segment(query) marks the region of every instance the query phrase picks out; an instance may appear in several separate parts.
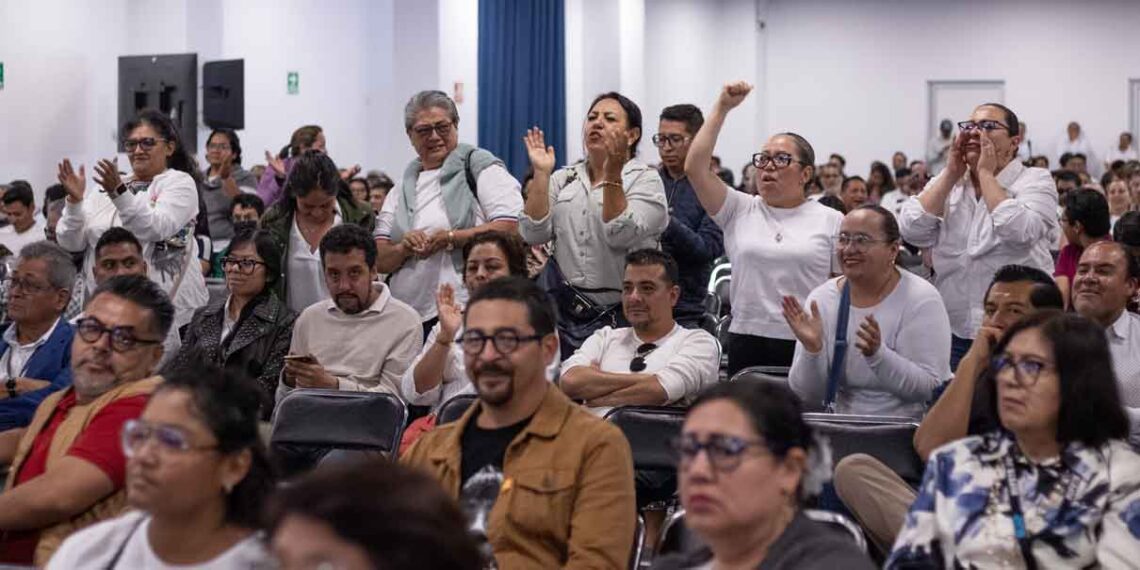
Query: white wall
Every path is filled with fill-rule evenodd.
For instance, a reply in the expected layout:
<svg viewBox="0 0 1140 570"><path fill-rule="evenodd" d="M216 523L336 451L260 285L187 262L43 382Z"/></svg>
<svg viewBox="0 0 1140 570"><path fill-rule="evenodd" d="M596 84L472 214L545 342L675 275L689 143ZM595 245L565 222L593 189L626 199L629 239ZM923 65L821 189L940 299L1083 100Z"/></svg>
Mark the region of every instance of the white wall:
<svg viewBox="0 0 1140 570"><path fill-rule="evenodd" d="M200 64L214 59L245 59L246 128L241 133L246 165L263 162L264 150L279 151L296 127L313 122L324 126L331 155L340 165L361 164L365 169L382 168L397 177L413 154L403 127L403 106L414 91L439 88L451 94L454 81L465 83L466 101L461 107L463 141L477 140L477 4L475 0L130 0L0 0L0 61L5 62L5 86L0 95L0 181L27 177L39 193L54 180L55 163L64 156L89 164L114 152L117 127L117 57L127 55L197 52ZM300 72L300 94L286 94L287 72ZM207 130L200 124L198 147L204 147Z"/></svg>

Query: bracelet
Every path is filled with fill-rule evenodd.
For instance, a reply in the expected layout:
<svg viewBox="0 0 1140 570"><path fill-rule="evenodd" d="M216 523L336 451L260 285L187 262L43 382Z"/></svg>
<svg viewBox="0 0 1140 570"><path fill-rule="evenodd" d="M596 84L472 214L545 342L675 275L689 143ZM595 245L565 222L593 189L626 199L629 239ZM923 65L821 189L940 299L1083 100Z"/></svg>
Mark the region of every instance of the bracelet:
<svg viewBox="0 0 1140 570"><path fill-rule="evenodd" d="M599 183L599 186L605 187L606 186L612 186L617 188L621 190L625 190L621 182L608 181L603 181Z"/></svg>
<svg viewBox="0 0 1140 570"><path fill-rule="evenodd" d="M19 396L16 390L16 378L9 378L6 382L5 386L7 390L8 396L11 400Z"/></svg>

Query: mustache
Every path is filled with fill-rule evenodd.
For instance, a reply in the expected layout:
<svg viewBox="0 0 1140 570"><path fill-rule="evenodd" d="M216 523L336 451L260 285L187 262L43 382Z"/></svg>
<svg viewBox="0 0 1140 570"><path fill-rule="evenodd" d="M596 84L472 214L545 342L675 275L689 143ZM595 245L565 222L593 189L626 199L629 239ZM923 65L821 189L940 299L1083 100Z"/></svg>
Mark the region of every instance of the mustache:
<svg viewBox="0 0 1140 570"><path fill-rule="evenodd" d="M475 369L475 377L484 374L492 374L509 375L513 373L513 367L507 367L500 364L499 361L494 361L480 366Z"/></svg>

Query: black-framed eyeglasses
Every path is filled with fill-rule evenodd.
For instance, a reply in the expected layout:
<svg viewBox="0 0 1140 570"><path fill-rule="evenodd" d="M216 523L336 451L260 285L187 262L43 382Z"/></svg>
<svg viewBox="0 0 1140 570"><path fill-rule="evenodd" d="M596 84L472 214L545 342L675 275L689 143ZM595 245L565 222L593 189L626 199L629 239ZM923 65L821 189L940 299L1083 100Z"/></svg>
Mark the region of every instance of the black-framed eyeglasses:
<svg viewBox="0 0 1140 570"><path fill-rule="evenodd" d="M133 326L121 326L107 327L95 317L84 317L77 322L77 333L84 342L95 344L100 341L104 334L109 334L111 339L111 348L116 352L127 352L135 348L139 345L154 345L161 344L162 340L141 339L133 335Z"/></svg>
<svg viewBox="0 0 1140 570"><path fill-rule="evenodd" d="M138 419L132 419L126 421L121 431L120 441L123 453L128 457L133 457L141 450L146 443L152 439L158 443L160 449L165 452L183 453L196 450L201 451L217 449L219 445L194 445L190 443L188 435L182 430L174 426L160 425L153 425Z"/></svg>
<svg viewBox="0 0 1140 570"><path fill-rule="evenodd" d="M239 273L247 275L252 274L259 265L264 266L265 262L247 258L237 258L228 256L222 258L220 262L223 271L228 271L235 267Z"/></svg>
<svg viewBox="0 0 1140 570"><path fill-rule="evenodd" d="M957 123L960 130L964 132L968 132L979 129L988 132L1000 129L1009 130L1008 126L998 121L992 120L982 120L980 121L962 121Z"/></svg>
<svg viewBox="0 0 1140 570"><path fill-rule="evenodd" d="M678 456L680 468L685 470L694 461L702 450L706 452L709 463L715 471L727 473L733 471L741 464L745 452L750 448L759 448L767 452L767 444L759 440L748 440L735 436L724 434L710 434L705 442L701 442L696 435L687 434L676 437L671 440L671 446Z"/></svg>
<svg viewBox="0 0 1140 570"><path fill-rule="evenodd" d="M873 238L865 234L853 234L841 233L833 238L837 248L849 248L858 251L865 251L872 245L878 243L890 243L886 240Z"/></svg>
<svg viewBox="0 0 1140 570"><path fill-rule="evenodd" d="M517 331L509 329L496 330L493 335L487 335L479 331L467 331L460 339L463 351L468 355L473 356L480 354L484 349L487 341L491 340L496 351L505 356L515 352L522 343L542 340L543 336L538 334L527 336L519 335Z"/></svg>
<svg viewBox="0 0 1140 570"><path fill-rule="evenodd" d="M637 348L634 356L629 365L630 372L640 372L645 370L647 366L645 360L646 357L658 348L658 346L652 343L644 343Z"/></svg>
<svg viewBox="0 0 1140 570"><path fill-rule="evenodd" d="M34 282L28 279L14 276L8 280L8 290L11 292L19 289L26 293L37 294L55 289L53 286L40 284Z"/></svg>
<svg viewBox="0 0 1140 570"><path fill-rule="evenodd" d="M666 146L677 147L686 143L691 137L678 134L665 135L659 134L654 134L651 138L653 144L659 148L663 148Z"/></svg>
<svg viewBox="0 0 1140 570"><path fill-rule="evenodd" d="M453 122L447 121L429 125L423 125L412 128L412 132L419 138L428 138L433 131L442 138L449 135L453 126Z"/></svg>
<svg viewBox="0 0 1140 570"><path fill-rule="evenodd" d="M137 139L127 139L123 141L124 149L128 152L132 152L137 148L141 146L144 151L149 151L156 147L159 141L166 141L168 139L148 137Z"/></svg>
<svg viewBox="0 0 1140 570"><path fill-rule="evenodd" d="M765 152L757 153L752 156L752 164L759 169L766 169L769 164L773 164L777 170L785 168L794 162L803 165L809 164L799 160L787 153L778 153L774 155Z"/></svg>
<svg viewBox="0 0 1140 570"><path fill-rule="evenodd" d="M1026 358L1019 360L1008 354L1004 354L996 357L992 360L991 366L995 375L1002 373L1005 369L1012 368L1014 371L1014 375L1018 383L1026 387L1033 387L1037 382L1042 372L1054 368L1054 366L1034 359Z"/></svg>

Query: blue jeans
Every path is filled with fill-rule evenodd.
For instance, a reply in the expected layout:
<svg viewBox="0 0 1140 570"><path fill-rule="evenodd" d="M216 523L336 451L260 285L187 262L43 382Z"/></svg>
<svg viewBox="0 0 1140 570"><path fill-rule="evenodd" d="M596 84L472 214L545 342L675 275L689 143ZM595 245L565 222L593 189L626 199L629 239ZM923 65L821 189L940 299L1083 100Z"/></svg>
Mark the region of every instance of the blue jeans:
<svg viewBox="0 0 1140 570"><path fill-rule="evenodd" d="M972 344L973 339L965 339L952 335L951 343L950 366L952 372L956 371L958 365L960 361L968 351Z"/></svg>

